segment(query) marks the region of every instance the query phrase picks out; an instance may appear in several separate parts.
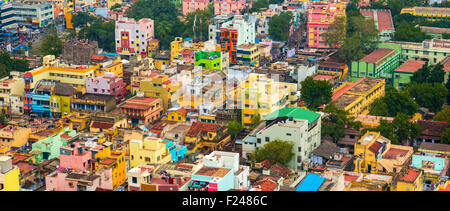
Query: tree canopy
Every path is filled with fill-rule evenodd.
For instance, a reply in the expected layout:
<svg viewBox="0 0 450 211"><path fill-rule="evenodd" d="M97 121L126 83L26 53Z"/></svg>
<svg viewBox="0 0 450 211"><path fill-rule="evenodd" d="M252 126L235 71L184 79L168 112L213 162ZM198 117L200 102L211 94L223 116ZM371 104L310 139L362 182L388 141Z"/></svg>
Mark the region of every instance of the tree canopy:
<svg viewBox="0 0 450 211"><path fill-rule="evenodd" d="M442 110L437 113L436 114L433 118L434 122L435 121L450 122L450 107L448 107Z"/></svg>
<svg viewBox="0 0 450 211"><path fill-rule="evenodd" d="M11 57L10 53L5 50L1 50L3 51L0 51L0 77L4 77L9 75L11 71L15 71L24 72L29 70L29 61L21 59L11 59Z"/></svg>
<svg viewBox="0 0 450 211"><path fill-rule="evenodd" d="M415 122L411 122L409 116L402 113L398 113L392 122L388 122L387 120L380 120L380 125L375 128L367 128L362 131L363 134L368 131L373 131L380 132L381 135L391 140L391 144L405 144L410 145L412 140L420 135L421 127Z"/></svg>
<svg viewBox="0 0 450 211"><path fill-rule="evenodd" d="M332 84L327 81L321 80L315 80L310 76L305 79L305 80L301 82L301 98L305 103L306 107L310 109L315 110L322 105L329 103L331 101L332 91Z"/></svg>
<svg viewBox="0 0 450 211"><path fill-rule="evenodd" d="M422 32L421 28L418 26L413 25L413 23L405 21L401 21L396 28L395 31L394 35L393 40L397 41L418 42L422 42L423 40L431 38L430 36L427 36L425 32Z"/></svg>
<svg viewBox="0 0 450 211"><path fill-rule="evenodd" d="M411 85L408 89L408 91L411 97L414 98L418 105L422 107L428 108L431 112L435 112L440 111L445 101L447 94L447 89L440 83L416 83Z"/></svg>
<svg viewBox="0 0 450 211"><path fill-rule="evenodd" d="M48 55L55 55L57 58L62 52L62 42L60 38L58 36L56 29L51 29L47 35L46 34L40 45L38 48L39 51L42 57Z"/></svg>
<svg viewBox="0 0 450 211"><path fill-rule="evenodd" d="M326 106L323 112L327 114L322 120L321 127L321 137L330 137L335 143L339 140L344 137L345 129L346 127L358 130L362 127L362 123L354 120L354 117L349 117L347 112L345 110L338 108L331 102L330 105Z"/></svg>
<svg viewBox="0 0 450 211"><path fill-rule="evenodd" d="M196 11L192 13L188 13L184 22L185 24L185 29L183 33L183 37L191 37L195 39L194 41L203 41L208 40L209 35L209 31L208 30L211 23L211 19L213 18L214 11L213 4L209 4L208 9L202 10L197 9ZM194 30L195 32L195 38L194 35ZM194 24L195 22L195 26L194 28Z"/></svg>
<svg viewBox="0 0 450 211"><path fill-rule="evenodd" d="M279 15L274 15L269 23L269 34L273 40L280 41L287 41L289 37L290 22L291 22L293 16L292 12L288 11L289 12L283 12Z"/></svg>
<svg viewBox="0 0 450 211"><path fill-rule="evenodd" d="M252 6L250 10L249 11L250 13L255 12L259 12L261 8L268 8L269 4L269 0L257 0L252 3Z"/></svg>
<svg viewBox="0 0 450 211"><path fill-rule="evenodd" d="M412 116L419 109L417 104L407 91L399 91L392 87L388 87L385 92L385 96L379 98L374 101L369 109L369 113L372 115L380 116L395 117L399 113L403 113L409 115L407 116Z"/></svg>
<svg viewBox="0 0 450 211"><path fill-rule="evenodd" d="M268 142L262 147L258 149L252 154L250 156L251 159L256 160L256 162L260 162L264 160L268 160L272 163L280 163L284 165L288 164L289 162L293 157L294 156L293 149L294 144L292 142L288 141L283 141L278 139Z"/></svg>
<svg viewBox="0 0 450 211"><path fill-rule="evenodd" d="M115 22L113 21L104 21L99 18L95 18L93 22L89 24L89 26L84 27L79 31L78 36L79 39L87 39L97 41L99 47L108 52L115 52Z"/></svg>
<svg viewBox="0 0 450 211"><path fill-rule="evenodd" d="M234 137L241 131L242 131L243 127L241 123L235 120L228 122L228 129L231 135Z"/></svg>

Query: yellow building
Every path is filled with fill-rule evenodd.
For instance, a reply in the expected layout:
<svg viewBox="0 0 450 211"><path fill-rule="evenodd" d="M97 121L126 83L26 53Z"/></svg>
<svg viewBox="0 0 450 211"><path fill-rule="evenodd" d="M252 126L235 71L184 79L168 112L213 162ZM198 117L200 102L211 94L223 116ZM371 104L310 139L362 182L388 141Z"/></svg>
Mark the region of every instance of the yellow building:
<svg viewBox="0 0 450 211"><path fill-rule="evenodd" d="M13 147L17 147L17 148L21 147L27 143L30 136L31 130L31 128L25 128L11 125L7 125L7 126L1 129L0 132L0 147L6 147L10 148Z"/></svg>
<svg viewBox="0 0 450 211"><path fill-rule="evenodd" d="M262 117L273 112L283 108L296 107L295 103L298 98L297 93L297 84L291 83L278 82L269 78L263 74L250 73L247 81L242 81L237 92L241 96L240 101L242 112L242 120L245 128L251 128L252 126L251 122L253 117L258 114Z"/></svg>
<svg viewBox="0 0 450 211"><path fill-rule="evenodd" d="M20 73L18 72L12 72L11 71L10 76L5 77L0 80L0 108L2 113L10 113L11 111L11 103L10 96L13 95L24 96L24 82L23 78L19 78Z"/></svg>
<svg viewBox="0 0 450 211"><path fill-rule="evenodd" d="M184 122L186 121L186 118L187 110L183 108L176 108L178 109L173 109L169 110L167 120L173 121Z"/></svg>
<svg viewBox="0 0 450 211"><path fill-rule="evenodd" d="M180 82L175 84L170 81L168 75L155 75L154 77L148 78L143 78L139 83L139 91L144 92L144 96L147 97L161 98L163 103L163 109L166 113L171 106L172 102L176 102L180 94L176 91L180 88Z"/></svg>
<svg viewBox="0 0 450 211"><path fill-rule="evenodd" d="M157 53L154 58L154 66L159 70L161 70L167 68L170 64L172 60L171 59L171 55L169 51L167 50L162 50L158 52Z"/></svg>
<svg viewBox="0 0 450 211"><path fill-rule="evenodd" d="M377 78L363 78L353 83L346 83L335 89L332 97L332 101L337 107L349 112L349 114L368 114L369 108L376 99L384 96L385 92L385 80Z"/></svg>
<svg viewBox="0 0 450 211"><path fill-rule="evenodd" d="M112 168L112 173L113 189L117 188L121 185L126 182L126 165L125 152L115 151L111 151L111 149L103 151L100 155L96 155L96 158L99 158L98 162L96 162L96 169L98 169L104 167L108 168Z"/></svg>
<svg viewBox="0 0 450 211"><path fill-rule="evenodd" d="M419 169L411 168L404 168L400 173L395 176L393 184L391 188L392 191L422 191L424 186L423 171Z"/></svg>
<svg viewBox="0 0 450 211"><path fill-rule="evenodd" d="M19 191L20 189L20 170L17 166L13 166L12 163L12 157L7 156L3 156L1 157L0 158L0 191Z"/></svg>
<svg viewBox="0 0 450 211"><path fill-rule="evenodd" d="M414 16L425 18L425 19L430 21L441 20L447 20L447 22L450 15L450 8L427 7L413 7L411 8L404 8L401 10L401 14L406 14L404 13L410 14Z"/></svg>
<svg viewBox="0 0 450 211"><path fill-rule="evenodd" d="M71 86L70 84L56 83L54 87L52 87L52 89L50 99L50 111L52 112L52 116L55 117L65 117L70 114L71 108L71 102L70 100L72 96L76 93L76 89Z"/></svg>
<svg viewBox="0 0 450 211"><path fill-rule="evenodd" d="M408 146L392 145L390 140L382 136L381 136L379 132L372 132L370 131L365 134L355 143L354 152L354 160L355 172L364 173L398 173L406 164L411 157L413 153L413 148Z"/></svg>
<svg viewBox="0 0 450 211"><path fill-rule="evenodd" d="M68 122L72 123L72 126L74 130L80 131L85 129L89 126L90 118L90 114L86 113L71 112L69 116L66 116L68 120ZM61 121L63 121L62 119Z"/></svg>
<svg viewBox="0 0 450 211"><path fill-rule="evenodd" d="M259 66L260 52L257 44L244 44L237 46L237 59L238 63L244 65L248 65L257 67Z"/></svg>
<svg viewBox="0 0 450 211"><path fill-rule="evenodd" d="M179 58L178 57L181 51L184 49L183 44L183 38L181 37L175 37L175 40L171 42L170 53L170 60L174 60Z"/></svg>
<svg viewBox="0 0 450 211"><path fill-rule="evenodd" d="M123 78L123 64L121 59L119 55L115 60L111 60L104 63L103 63L101 68L97 73L96 71L95 77L102 76L103 76L105 72L109 72L113 73L120 78Z"/></svg>
<svg viewBox="0 0 450 211"><path fill-rule="evenodd" d="M222 150L222 148L226 143L230 141L230 136L228 132L228 128L214 123L210 123L194 122L191 127L186 134L185 138L185 142L184 142L187 147L187 154L195 153L199 152L202 153L202 151Z"/></svg>
<svg viewBox="0 0 450 211"><path fill-rule="evenodd" d="M109 9L116 4L122 5L120 4L122 4L122 0L107 0L107 5L108 9Z"/></svg>
<svg viewBox="0 0 450 211"><path fill-rule="evenodd" d="M166 145L168 143L161 139L154 137L147 137L142 140L131 140L129 144L130 148L130 163L129 168L133 168L140 165L149 164L163 164L167 163L171 161L171 156Z"/></svg>

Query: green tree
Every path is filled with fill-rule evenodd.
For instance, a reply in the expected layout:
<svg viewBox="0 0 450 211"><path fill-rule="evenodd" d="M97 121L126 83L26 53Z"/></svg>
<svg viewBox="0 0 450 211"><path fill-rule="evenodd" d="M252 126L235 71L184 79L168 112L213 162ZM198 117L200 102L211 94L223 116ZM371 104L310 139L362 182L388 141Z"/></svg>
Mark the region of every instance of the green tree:
<svg viewBox="0 0 450 211"><path fill-rule="evenodd" d="M290 23L292 19L293 16L292 12L288 11L289 12L283 12L279 15L274 15L269 23L269 34L272 38L273 39L279 41L287 41L289 36Z"/></svg>
<svg viewBox="0 0 450 211"><path fill-rule="evenodd" d="M356 121L354 117L349 117L348 112L342 109L338 108L332 103L331 103L322 111L327 114L323 117L321 125L321 137L330 137L336 144L338 140L344 137L345 129L346 127L358 130L362 127L362 122Z"/></svg>
<svg viewBox="0 0 450 211"><path fill-rule="evenodd" d="M78 34L78 38L81 39L86 39L93 40L98 42L99 47L108 52L115 52L115 22L113 21L104 21L101 19L95 19L90 25L82 28L81 29Z"/></svg>
<svg viewBox="0 0 450 211"><path fill-rule="evenodd" d="M444 82L445 78L445 73L443 69L443 65L441 63L437 63L432 69L430 73L430 76L428 82L431 83L438 83L442 84Z"/></svg>
<svg viewBox="0 0 450 211"><path fill-rule="evenodd" d="M305 80L301 82L301 98L305 103L307 108L314 110L321 106L322 105L329 103L331 101L332 91L332 84L327 81L321 80L313 80L313 78L309 76Z"/></svg>
<svg viewBox="0 0 450 211"><path fill-rule="evenodd" d="M254 128L260 124L261 122L261 118L260 114L256 113L258 114L256 114L251 118L251 122L252 128Z"/></svg>
<svg viewBox="0 0 450 211"><path fill-rule="evenodd" d="M243 127L241 123L235 120L228 122L228 129L233 138L241 131L242 131Z"/></svg>
<svg viewBox="0 0 450 211"><path fill-rule="evenodd" d="M414 98L418 105L422 107L428 108L431 112L436 112L440 111L447 95L447 90L442 84L438 83L415 83L410 86L408 90L411 97Z"/></svg>
<svg viewBox="0 0 450 211"><path fill-rule="evenodd" d="M367 131L373 131L380 132L381 135L391 140L391 144L403 144L410 145L413 139L417 137L420 134L421 128L416 122L411 122L408 115L402 113L398 113L392 122L388 122L387 120L380 120L380 125L375 128L368 128L363 130L362 133L364 133Z"/></svg>
<svg viewBox="0 0 450 211"><path fill-rule="evenodd" d="M76 12L72 17L71 21L73 26L76 28L84 27L95 22L96 21L100 20L101 19L94 16L93 16L86 12Z"/></svg>
<svg viewBox="0 0 450 211"><path fill-rule="evenodd" d="M430 71L430 67L429 69L428 63L425 63L422 67L415 72L413 74L410 78L411 83L425 83L429 81Z"/></svg>
<svg viewBox="0 0 450 211"><path fill-rule="evenodd" d="M3 51L0 51L0 77L3 77L8 76L11 71L15 71L24 72L29 70L29 61L21 59L11 59L11 57L10 53L5 50L1 50Z"/></svg>
<svg viewBox="0 0 450 211"><path fill-rule="evenodd" d="M450 33L444 33L446 32L442 33L442 39L450 39Z"/></svg>
<svg viewBox="0 0 450 211"><path fill-rule="evenodd" d="M55 55L57 58L62 52L62 43L56 31L56 29L52 29L49 34L46 35L38 48L40 53L42 57L48 55Z"/></svg>
<svg viewBox="0 0 450 211"><path fill-rule="evenodd" d="M110 10L114 10L120 8L122 5L118 3L114 4L110 9Z"/></svg>
<svg viewBox="0 0 450 211"><path fill-rule="evenodd" d="M445 133L444 131L441 135L440 143L445 144L450 144L450 125L447 125L447 127L445 131Z"/></svg>
<svg viewBox="0 0 450 211"><path fill-rule="evenodd" d="M328 44L330 48L335 48L338 46L342 46L344 43L346 38L345 27L346 22L345 17L338 17L328 28L327 32L324 35Z"/></svg>
<svg viewBox="0 0 450 211"><path fill-rule="evenodd" d="M411 116L418 111L418 106L416 102L411 97L408 92L404 91L399 91L392 87L388 87L385 92L385 96L379 98L374 101L369 109L369 113L372 115L381 116L394 117L399 113L403 113L409 115L407 116Z"/></svg>
<svg viewBox="0 0 450 211"><path fill-rule="evenodd" d="M425 32L422 32L420 27L418 26L414 26L411 22L403 21L396 27L396 29L394 35L393 40L398 41L416 42L420 42L431 37L427 36Z"/></svg>
<svg viewBox="0 0 450 211"><path fill-rule="evenodd" d="M249 13L255 12L259 12L261 8L268 8L269 4L269 0L258 0L254 2L253 2L252 7L249 11L251 12Z"/></svg>
<svg viewBox="0 0 450 211"><path fill-rule="evenodd" d="M8 121L8 120L5 115L6 114L0 113L0 123L7 123Z"/></svg>
<svg viewBox="0 0 450 211"><path fill-rule="evenodd" d="M260 162L264 160L268 160L272 163L280 163L286 166L293 157L294 156L293 149L294 144L292 142L288 141L284 141L277 139L272 141L271 141L262 147L258 149L252 154L250 156L251 159L257 161L255 162Z"/></svg>
<svg viewBox="0 0 450 211"><path fill-rule="evenodd" d="M433 118L434 122L435 121L450 122L450 107L446 107L446 108L442 110L437 113L436 114Z"/></svg>
<svg viewBox="0 0 450 211"><path fill-rule="evenodd" d="M193 41L203 41L208 39L209 32L208 30L211 23L211 20L213 16L213 11L210 9L206 9L204 10L196 10L196 11L192 13L188 13L184 22L186 27L185 26L185 30L183 33L183 37L192 37L196 40ZM194 38L194 30L196 35ZM195 23L195 28L194 25L194 21Z"/></svg>

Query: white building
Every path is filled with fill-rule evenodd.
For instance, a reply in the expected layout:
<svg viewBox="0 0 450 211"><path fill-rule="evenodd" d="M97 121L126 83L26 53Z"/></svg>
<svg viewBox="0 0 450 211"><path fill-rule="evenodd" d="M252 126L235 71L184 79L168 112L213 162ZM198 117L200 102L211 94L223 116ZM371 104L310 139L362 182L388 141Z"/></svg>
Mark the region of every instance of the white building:
<svg viewBox="0 0 450 211"><path fill-rule="evenodd" d="M267 120L267 127L257 127L258 132L254 133L256 141L252 138L246 138L243 142L246 154L251 153L255 150L262 147L266 144L277 139L284 141L289 141L294 144L293 148L294 156L290 162L285 166L296 171L301 170L301 163L306 160L309 159L311 152L319 146L321 142L321 114L301 108L295 107L293 108L289 108L281 109L266 116L264 119Z"/></svg>
<svg viewBox="0 0 450 211"><path fill-rule="evenodd" d="M20 24L31 23L31 25L36 25L39 27L43 27L48 25L54 18L54 7L52 2L44 1L24 1L20 2L15 2L11 3L15 14L17 23Z"/></svg>
<svg viewBox="0 0 450 211"><path fill-rule="evenodd" d="M239 153L228 152L220 151L213 151L212 153L203 157L202 162L204 166L211 167L218 167L231 168L234 174L234 189L239 189L245 187L249 187L250 184L249 179L249 174L250 168L247 166L239 165Z"/></svg>
<svg viewBox="0 0 450 211"><path fill-rule="evenodd" d="M120 18L116 23L115 33L116 47L116 52L126 54L137 54L146 55L148 47L148 42L154 38L154 20L147 18L140 19L139 21L129 18Z"/></svg>

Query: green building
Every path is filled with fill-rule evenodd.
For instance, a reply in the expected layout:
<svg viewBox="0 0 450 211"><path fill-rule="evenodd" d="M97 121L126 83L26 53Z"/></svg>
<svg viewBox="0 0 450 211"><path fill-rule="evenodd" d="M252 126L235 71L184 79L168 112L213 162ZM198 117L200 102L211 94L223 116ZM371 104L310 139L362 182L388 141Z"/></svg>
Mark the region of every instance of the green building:
<svg viewBox="0 0 450 211"><path fill-rule="evenodd" d="M195 55L195 66L200 66L204 69L213 70L221 70L221 52L217 51L212 51L214 52L196 52Z"/></svg>
<svg viewBox="0 0 450 211"><path fill-rule="evenodd" d="M444 28L434 27L422 26L420 27L423 33L424 32L428 35L433 39L443 39L443 34L450 34L450 28Z"/></svg>
<svg viewBox="0 0 450 211"><path fill-rule="evenodd" d="M378 46L379 48L371 53L367 55L362 59L358 61L352 61L350 64L350 81L355 82L361 78L382 78L387 79L387 84L392 83L393 73L394 70L399 67L400 63L401 55L401 45L383 43Z"/></svg>
<svg viewBox="0 0 450 211"><path fill-rule="evenodd" d="M388 44L400 44L402 51L402 61L413 60L418 60L427 61L431 65L435 65L440 62L447 57L450 53L450 39L432 39L430 40L425 40L421 43L410 42L394 41L389 41Z"/></svg>
<svg viewBox="0 0 450 211"><path fill-rule="evenodd" d="M65 128L64 130L56 135L48 137L49 138L44 139L32 144L32 151L29 153L33 155L34 164L35 163L37 164L41 163L46 160L55 158L59 158L60 154L60 147L62 146L66 146L69 140L73 139L77 136L76 131L69 128Z"/></svg>
<svg viewBox="0 0 450 211"><path fill-rule="evenodd" d="M398 89L404 87L405 85L410 83L410 77L426 63L425 61L415 60L408 60L395 70L394 71L393 86Z"/></svg>

